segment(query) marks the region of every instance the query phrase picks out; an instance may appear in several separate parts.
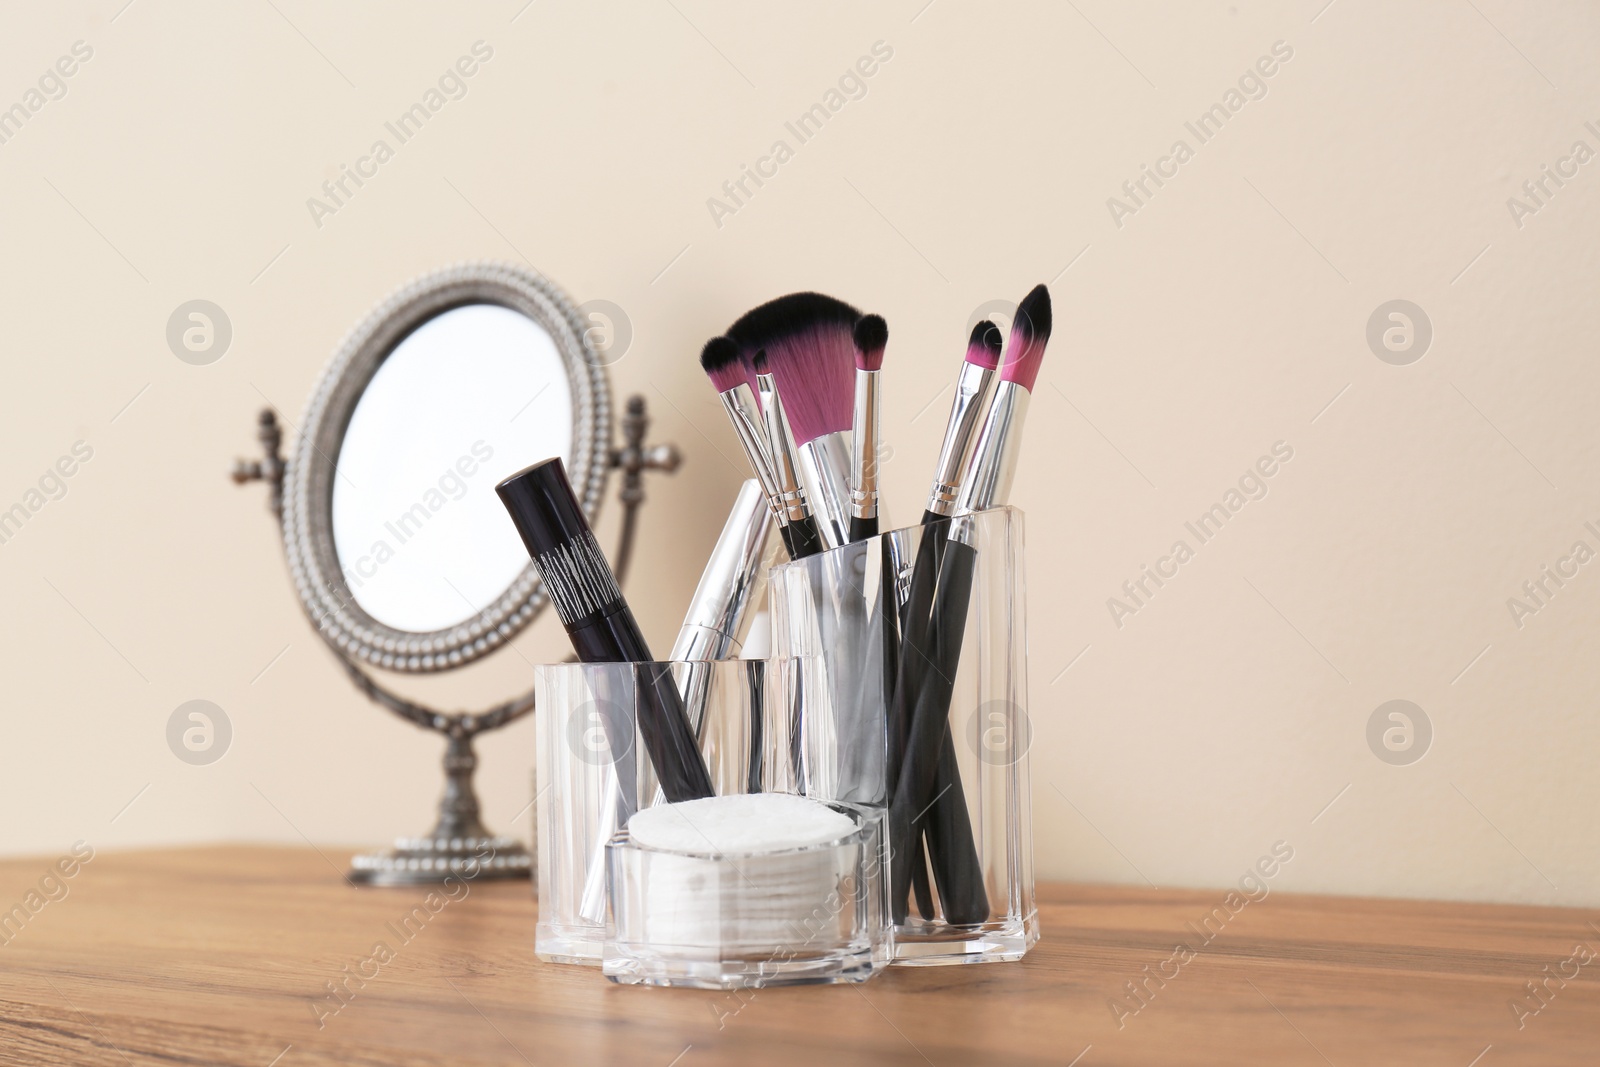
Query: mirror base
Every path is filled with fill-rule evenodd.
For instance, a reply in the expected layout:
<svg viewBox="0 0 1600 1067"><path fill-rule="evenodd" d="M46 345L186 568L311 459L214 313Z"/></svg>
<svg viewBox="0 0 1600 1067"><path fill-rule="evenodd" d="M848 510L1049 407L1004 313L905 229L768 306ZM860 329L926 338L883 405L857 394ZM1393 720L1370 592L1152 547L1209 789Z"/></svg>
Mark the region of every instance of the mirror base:
<svg viewBox="0 0 1600 1067"><path fill-rule="evenodd" d="M348 879L356 885L389 886L439 884L452 877L467 882L530 878L533 868L532 857L521 842L507 837L453 838L397 838L393 849L361 854L352 857Z"/></svg>
<svg viewBox="0 0 1600 1067"><path fill-rule="evenodd" d="M426 835L418 838L398 838L393 849L353 856L349 879L353 884L379 886L439 884L451 879L473 881L532 877L533 860L523 843L512 838L492 834L483 826L472 778L478 762L472 745L474 732L460 726L447 733L448 743L443 763L447 778L435 827Z"/></svg>

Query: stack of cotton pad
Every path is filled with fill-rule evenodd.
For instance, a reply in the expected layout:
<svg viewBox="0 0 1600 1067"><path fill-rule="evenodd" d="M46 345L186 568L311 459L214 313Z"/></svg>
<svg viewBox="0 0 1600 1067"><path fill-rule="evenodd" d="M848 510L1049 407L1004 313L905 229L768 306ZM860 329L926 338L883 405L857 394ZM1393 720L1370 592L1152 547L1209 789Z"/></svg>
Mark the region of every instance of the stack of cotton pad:
<svg viewBox="0 0 1600 1067"><path fill-rule="evenodd" d="M624 864L627 882L617 906L628 910L629 939L642 939L659 948L679 947L700 954L710 947L745 953L755 949L803 951L807 945L832 942L841 923L850 926L859 889L854 880L863 843L856 820L814 800L786 794L752 794L717 797L652 807L636 813L626 825L632 849Z"/></svg>

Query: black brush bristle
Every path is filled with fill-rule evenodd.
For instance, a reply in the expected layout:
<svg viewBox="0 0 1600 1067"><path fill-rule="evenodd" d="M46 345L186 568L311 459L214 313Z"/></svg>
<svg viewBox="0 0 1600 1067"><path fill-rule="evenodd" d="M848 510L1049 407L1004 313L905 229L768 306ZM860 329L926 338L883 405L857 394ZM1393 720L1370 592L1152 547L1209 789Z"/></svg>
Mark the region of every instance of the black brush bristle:
<svg viewBox="0 0 1600 1067"><path fill-rule="evenodd" d="M772 342L825 323L835 322L843 325L847 330L852 329L861 313L843 301L816 292L799 292L780 297L756 307L739 318L726 332L747 350L768 347Z"/></svg>
<svg viewBox="0 0 1600 1067"><path fill-rule="evenodd" d="M856 366L858 370L869 371L876 371L881 369L888 333L886 321L880 316L875 314L868 314L859 319L854 327L853 338L856 351Z"/></svg>
<svg viewBox="0 0 1600 1067"><path fill-rule="evenodd" d="M700 358L701 365L719 394L748 382L748 370L740 358L741 354L738 344L730 338L721 336L710 339L703 348Z"/></svg>
<svg viewBox="0 0 1600 1067"><path fill-rule="evenodd" d="M1050 296L1045 284L1039 284L1032 289L1019 305L1013 321L1013 331L1020 333L1026 340L1042 344L1048 342L1052 329L1052 312Z"/></svg>
<svg viewBox="0 0 1600 1067"><path fill-rule="evenodd" d="M738 344L727 336L716 336L705 343L700 358L701 367L709 374L713 373L740 359L740 350Z"/></svg>

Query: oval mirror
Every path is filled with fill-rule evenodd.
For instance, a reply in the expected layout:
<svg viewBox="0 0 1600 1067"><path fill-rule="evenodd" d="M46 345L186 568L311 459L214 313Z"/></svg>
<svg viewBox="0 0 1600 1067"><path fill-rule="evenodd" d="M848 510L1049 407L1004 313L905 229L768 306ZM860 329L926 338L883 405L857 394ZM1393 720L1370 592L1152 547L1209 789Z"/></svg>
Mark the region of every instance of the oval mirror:
<svg viewBox="0 0 1600 1067"><path fill-rule="evenodd" d="M560 455L591 514L597 510L606 475L610 420L608 386L580 313L558 289L532 271L495 264L467 264L418 279L376 309L345 339L312 399L285 479L284 522L291 572L312 621L339 650L372 665L400 671L434 671L464 664L501 645L530 622L545 600L538 578L492 489L498 480L539 459Z"/></svg>
<svg viewBox="0 0 1600 1067"><path fill-rule="evenodd" d="M342 574L357 604L376 621L402 631L441 631L466 621L510 587L527 564L527 554L492 493L483 491L528 458L556 456L572 462L572 396L564 364L551 336L531 318L500 305L481 303L452 308L424 322L396 346L369 382L352 415L339 452L331 502L331 529Z"/></svg>

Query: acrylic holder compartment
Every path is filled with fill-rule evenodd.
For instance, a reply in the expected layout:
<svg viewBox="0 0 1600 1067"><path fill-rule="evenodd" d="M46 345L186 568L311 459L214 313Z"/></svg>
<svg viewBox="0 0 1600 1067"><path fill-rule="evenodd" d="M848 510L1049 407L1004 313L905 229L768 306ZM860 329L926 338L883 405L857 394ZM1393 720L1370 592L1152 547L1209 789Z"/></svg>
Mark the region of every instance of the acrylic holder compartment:
<svg viewBox="0 0 1600 1067"><path fill-rule="evenodd" d="M779 851L708 856L644 847L623 830L607 849L613 918L604 950L603 972L619 983L721 988L865 980L888 962L886 925L881 900L881 811L839 807L852 820L848 834L834 841Z"/></svg>
<svg viewBox="0 0 1600 1067"><path fill-rule="evenodd" d="M944 964L1017 960L1038 940L1031 837L1022 512L1000 508L926 526L902 529L772 569L772 655L790 671L808 703L831 707L828 721L844 724L884 715L888 722L887 753L864 750L857 756L856 783L870 779L870 761L878 758L888 805L889 884L895 963ZM932 709L915 733L923 758L907 764L918 710ZM897 705L896 690L909 694Z"/></svg>
<svg viewBox="0 0 1600 1067"><path fill-rule="evenodd" d="M804 664L795 658L779 666L758 659L706 662L537 665L534 683L538 710L537 809L539 915L535 951L546 961L598 965L615 981L721 988L785 983L863 980L890 961L882 796L863 798L843 742L884 747L882 718L866 738L857 726L841 731L831 704L809 702L797 680ZM640 846L623 829L632 814L664 802L639 730L640 711L658 685L671 684L682 694L717 797L760 792L803 795L849 815L855 830L825 845L758 855L694 856ZM792 916L772 907L785 885L794 907ZM765 887L763 895L744 892L752 883Z"/></svg>

